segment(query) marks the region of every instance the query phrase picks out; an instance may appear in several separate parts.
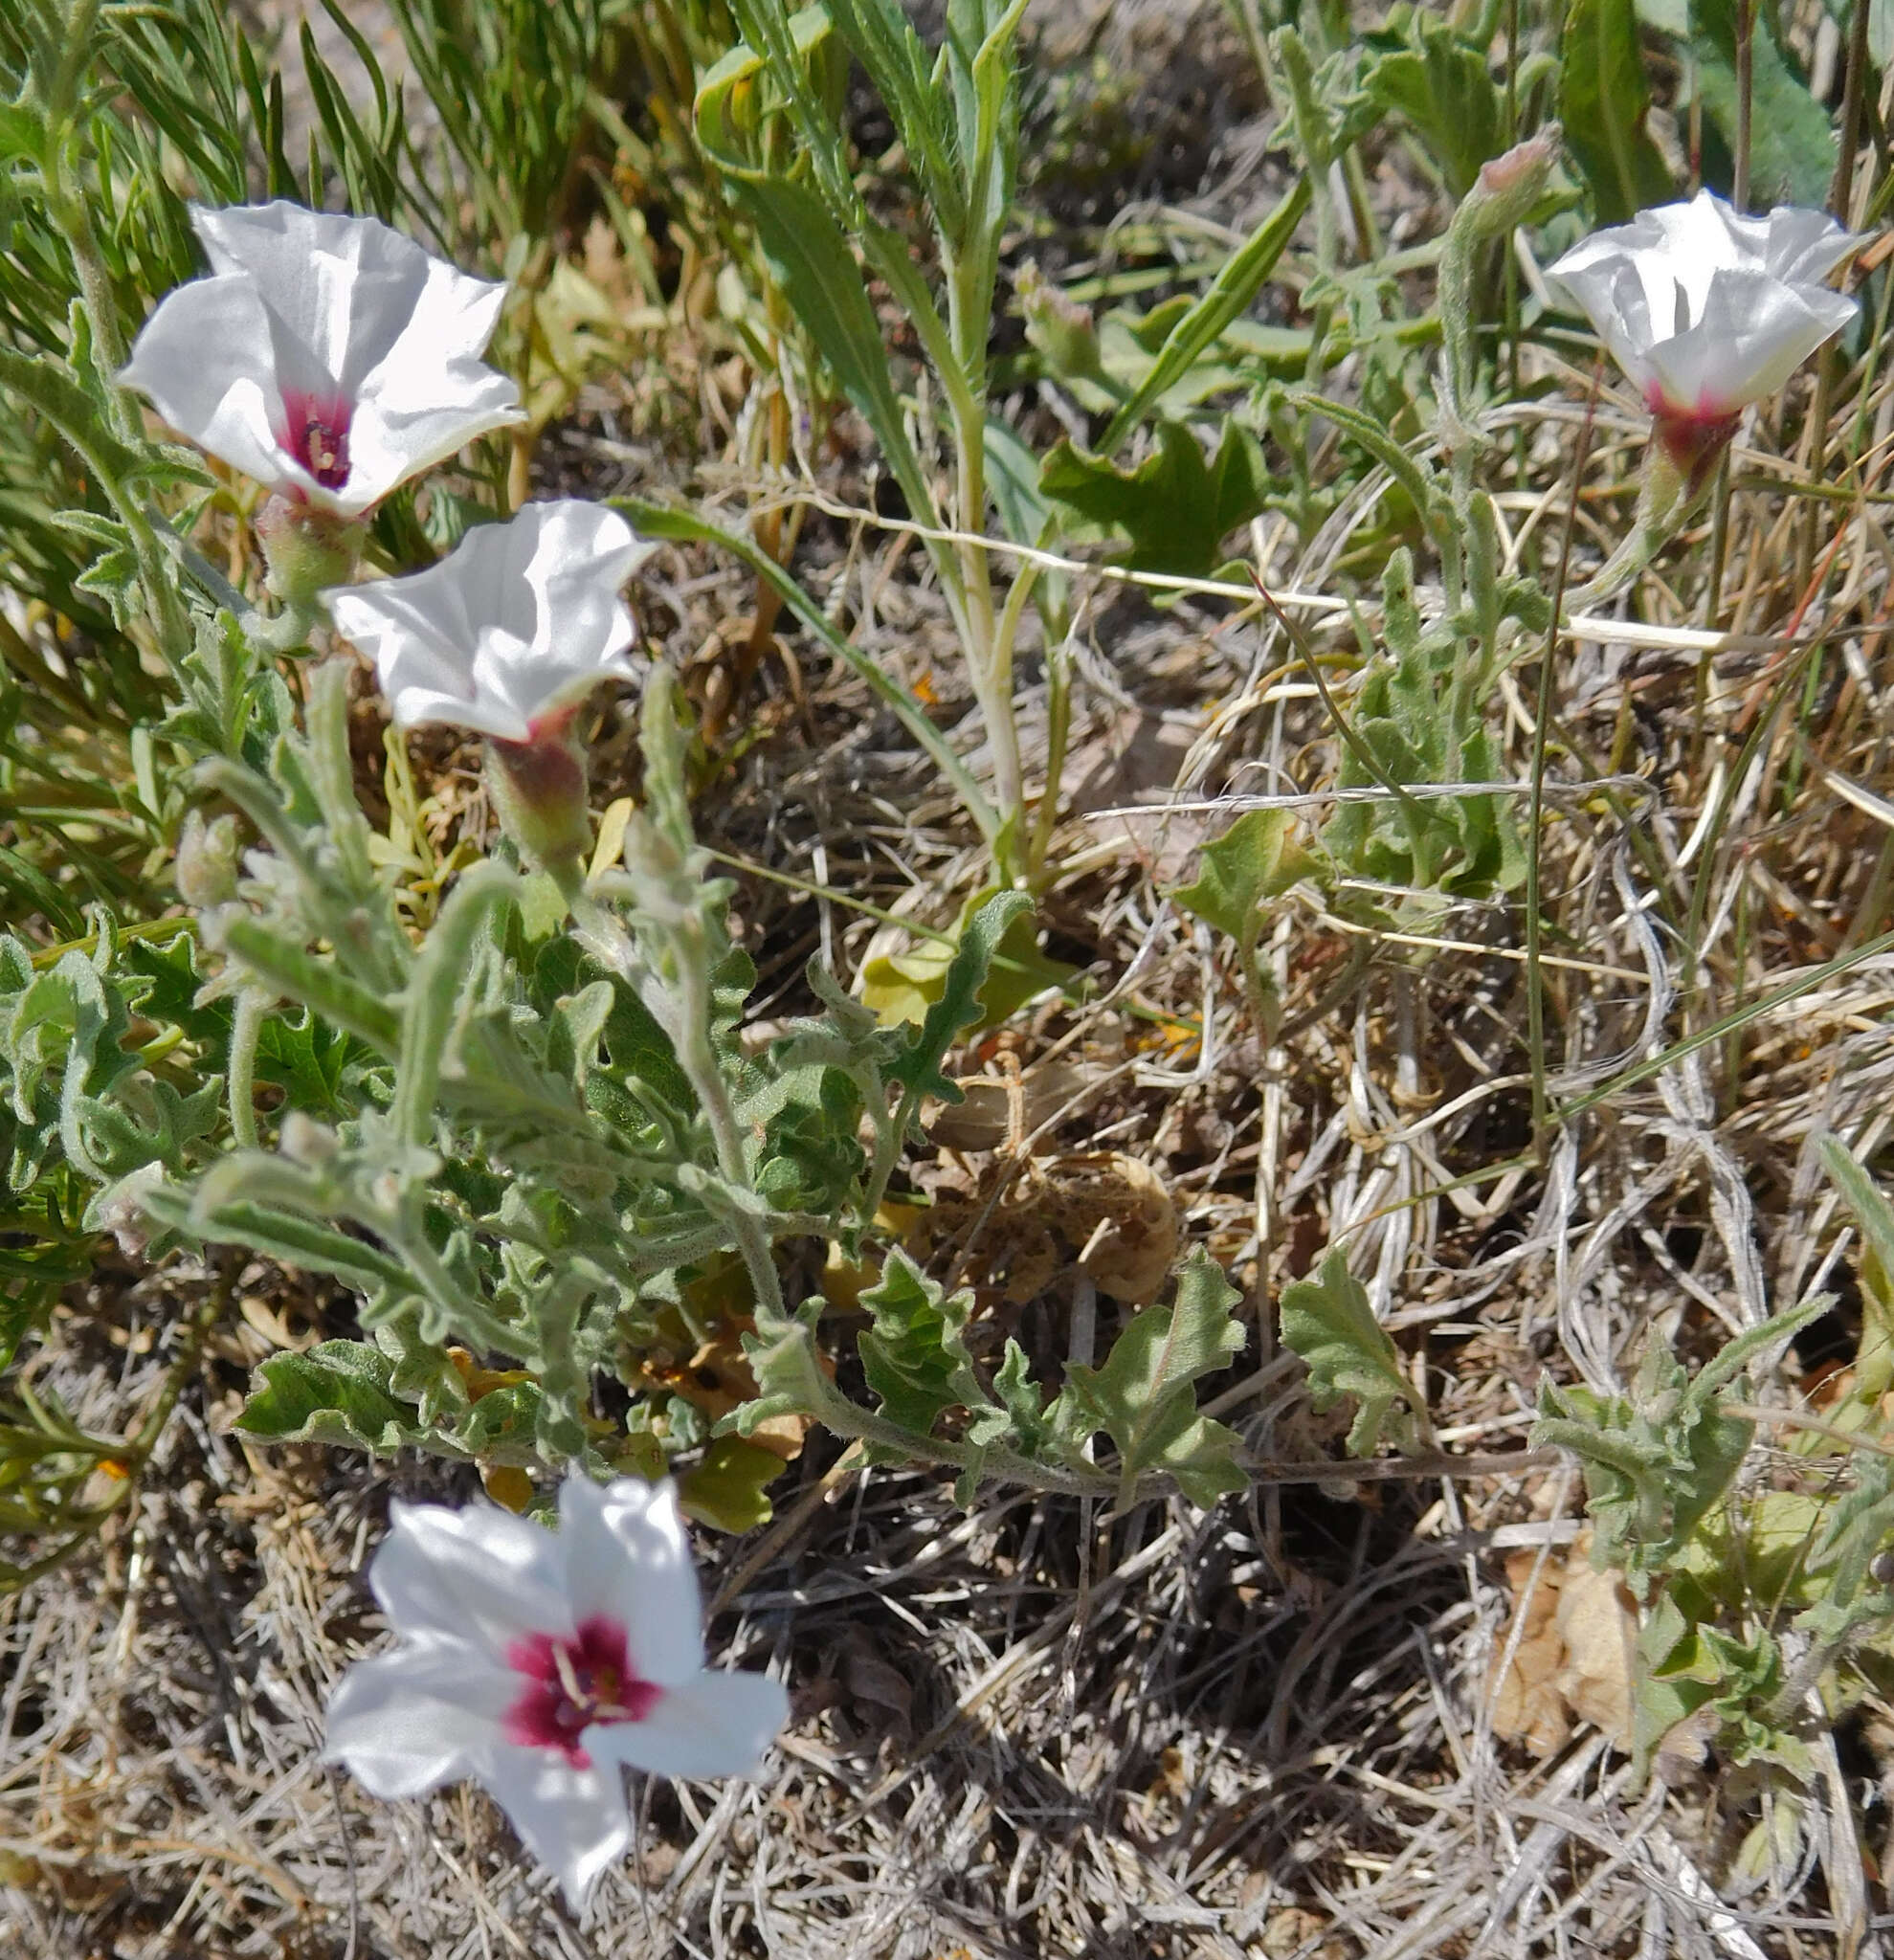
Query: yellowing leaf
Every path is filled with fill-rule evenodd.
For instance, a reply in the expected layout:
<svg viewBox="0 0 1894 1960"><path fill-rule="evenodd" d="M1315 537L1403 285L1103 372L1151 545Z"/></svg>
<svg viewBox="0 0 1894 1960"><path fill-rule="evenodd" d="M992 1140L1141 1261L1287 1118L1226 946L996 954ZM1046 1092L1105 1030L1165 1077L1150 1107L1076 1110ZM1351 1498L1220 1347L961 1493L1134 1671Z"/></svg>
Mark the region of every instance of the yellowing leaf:
<svg viewBox="0 0 1894 1960"><path fill-rule="evenodd" d="M863 964L859 995L884 1027L925 1022L929 1012L946 998L949 969L965 945L971 923L984 906L1003 895L996 886L975 893L964 908L950 943L932 940L909 952L879 956ZM976 989L977 1012L959 1025L983 1029L999 1025L1036 994L1068 982L1078 970L1040 952L1031 904L1022 902L1010 916L988 955L988 966Z"/></svg>
<svg viewBox="0 0 1894 1960"><path fill-rule="evenodd" d="M735 1534L769 1523L773 1508L765 1487L785 1471L784 1459L769 1449L730 1434L712 1438L699 1463L679 1478L679 1499L688 1514L709 1526Z"/></svg>

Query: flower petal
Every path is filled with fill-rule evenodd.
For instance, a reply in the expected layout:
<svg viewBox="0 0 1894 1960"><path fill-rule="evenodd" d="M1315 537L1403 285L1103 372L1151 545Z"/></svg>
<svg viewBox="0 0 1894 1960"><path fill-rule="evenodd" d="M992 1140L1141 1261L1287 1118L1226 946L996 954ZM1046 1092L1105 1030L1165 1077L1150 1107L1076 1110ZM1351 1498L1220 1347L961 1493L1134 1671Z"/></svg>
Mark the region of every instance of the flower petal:
<svg viewBox="0 0 1894 1960"><path fill-rule="evenodd" d="M465 1645L421 1640L349 1666L330 1698L325 1724L325 1759L342 1762L371 1793L388 1800L421 1795L446 1782L479 1773L501 1738L500 1720L518 1684L511 1672L483 1666Z"/></svg>
<svg viewBox="0 0 1894 1960"><path fill-rule="evenodd" d="M576 1769L552 1752L501 1746L481 1777L509 1818L523 1842L537 1860L559 1876L568 1904L576 1913L598 1876L629 1848L633 1837L621 1772L615 1762L595 1759L590 1767Z"/></svg>
<svg viewBox="0 0 1894 1960"><path fill-rule="evenodd" d="M623 1478L603 1488L575 1474L561 1486L559 1544L564 1556L565 1583L576 1620L602 1615L625 1629L631 1665L640 1679L669 1689L696 1680L703 1664L700 1592L674 1484Z"/></svg>
<svg viewBox="0 0 1894 1960"><path fill-rule="evenodd" d="M276 424L280 414L280 390L269 320L252 283L240 278L212 278L182 286L166 297L139 335L119 381L147 396L165 421L199 447L263 484L274 484L301 472L282 448ZM207 359L208 348L217 349L217 359Z"/></svg>
<svg viewBox="0 0 1894 1960"><path fill-rule="evenodd" d="M1788 285L1760 270L1723 270L1716 275L1700 320L1684 333L1659 342L1650 351L1651 367L1665 405L1673 413L1720 418L1776 392L1809 355L1851 321L1856 302L1820 285Z"/></svg>
<svg viewBox="0 0 1894 1960"><path fill-rule="evenodd" d="M1848 233L1825 212L1794 207L1780 207L1770 212L1763 264L1770 273L1787 282L1819 282L1841 261L1865 243L1867 234Z"/></svg>
<svg viewBox="0 0 1894 1960"><path fill-rule="evenodd" d="M642 1721L595 1725L585 1731L583 1743L598 1758L613 1756L627 1766L650 1772L687 1778L737 1776L752 1773L790 1716L789 1697L782 1683L760 1672L705 1669L684 1683L669 1690Z"/></svg>
<svg viewBox="0 0 1894 1960"><path fill-rule="evenodd" d="M618 590L657 546L638 538L625 520L604 506L572 499L524 505L510 526L509 547L518 575L535 597L537 625L529 647L491 672L492 682L530 723L568 704L606 676L634 679L636 671L623 656L635 635L635 621Z"/></svg>
<svg viewBox="0 0 1894 1960"><path fill-rule="evenodd" d="M350 432L350 475L341 501L351 515L376 501L402 481L455 454L483 433L525 419L512 379L475 362L480 379L470 377L452 400L432 401L387 367L378 371L359 400Z"/></svg>
<svg viewBox="0 0 1894 1960"><path fill-rule="evenodd" d="M560 1557L553 1535L492 1503L479 1503L460 1510L397 1503L390 1507L391 1529L369 1568L370 1586L392 1624L404 1634L426 1634L465 1646L502 1666L508 1647L524 1633L570 1631L571 1616L564 1592Z"/></svg>
<svg viewBox="0 0 1894 1960"><path fill-rule="evenodd" d="M400 726L438 721L516 742L528 740L533 724L578 700L604 677L636 678L626 653L635 627L617 589L654 548L614 513L595 504L566 501L525 505L508 523L476 526L440 564L411 576L324 594L338 629L373 659Z"/></svg>
<svg viewBox="0 0 1894 1960"><path fill-rule="evenodd" d="M1558 259L1547 273L1582 307L1629 378L1667 415L1721 419L1781 388L1804 359L1855 315L1855 303L1818 282L1859 242L1822 212L1784 207L1762 218L1742 213L1705 189L1691 200L1642 212L1631 223L1595 233Z"/></svg>
<svg viewBox="0 0 1894 1960"><path fill-rule="evenodd" d="M401 482L493 427L524 419L514 383L480 360L504 300L504 286L466 276L378 220L312 212L280 199L265 206L193 211L192 220L216 274L245 281L254 289L267 321L279 389L345 405L348 428L348 476L341 487L324 487L298 468L292 479L311 501L355 516Z"/></svg>

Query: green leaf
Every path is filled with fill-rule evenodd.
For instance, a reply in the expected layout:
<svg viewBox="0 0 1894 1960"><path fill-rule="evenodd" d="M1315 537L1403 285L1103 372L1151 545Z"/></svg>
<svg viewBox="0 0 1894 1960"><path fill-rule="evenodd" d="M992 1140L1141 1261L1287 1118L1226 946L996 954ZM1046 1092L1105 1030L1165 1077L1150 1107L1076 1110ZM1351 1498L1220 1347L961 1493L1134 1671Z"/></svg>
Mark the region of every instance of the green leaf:
<svg viewBox="0 0 1894 1960"><path fill-rule="evenodd" d="M342 972L333 961L319 958L257 918L241 916L221 921L220 945L274 990L301 1003L332 1023L390 1057L399 1051L401 1020L393 1007Z"/></svg>
<svg viewBox="0 0 1894 1960"><path fill-rule="evenodd" d="M153 1214L180 1230L214 1242L240 1245L250 1251L304 1270L324 1272L363 1291L389 1285L405 1296L415 1290L407 1268L371 1244L308 1218L270 1206L240 1201L219 1205L207 1218L197 1220L189 1202L173 1199L169 1192L157 1192L147 1204Z"/></svg>
<svg viewBox="0 0 1894 1960"><path fill-rule="evenodd" d="M1410 18L1406 46L1371 57L1364 68L1360 86L1381 107L1399 114L1413 126L1455 198L1464 198L1482 165L1505 147L1504 100L1482 53L1466 43L1447 21L1416 13Z"/></svg>
<svg viewBox="0 0 1894 1960"><path fill-rule="evenodd" d="M863 965L860 998L884 1027L922 1022L943 997L952 965L965 944L970 919L996 895L992 886L974 895L965 907L952 944L930 940L911 952L878 956ZM1037 994L1069 982L1079 969L1046 956L1038 947L1036 922L1030 905L1010 921L991 953L988 970L978 990L978 1028L999 1026Z"/></svg>
<svg viewBox="0 0 1894 1960"><path fill-rule="evenodd" d="M962 235L968 216L964 188L955 165L951 100L938 85L930 56L897 0L827 0L826 11L871 79L891 115L908 161L919 176L939 223L950 237Z"/></svg>
<svg viewBox="0 0 1894 1960"><path fill-rule="evenodd" d="M41 1289L14 1283L0 1288L0 1371L10 1367L20 1343L32 1329L51 1303L47 1296L53 1289Z"/></svg>
<svg viewBox="0 0 1894 1960"><path fill-rule="evenodd" d="M969 1292L948 1296L897 1247L889 1252L880 1283L860 1293L858 1303L871 1315L873 1325L857 1337L867 1384L880 1399L880 1412L918 1437L929 1437L940 1414L949 1408L979 1405L985 1401L961 1335L973 1303Z"/></svg>
<svg viewBox="0 0 1894 1960"><path fill-rule="evenodd" d="M1225 262L1205 295L1176 321L1151 368L1113 417L1099 444L1099 456L1109 458L1165 393L1248 307L1284 251L1309 204L1310 189L1304 173L1245 243Z"/></svg>
<svg viewBox="0 0 1894 1960"><path fill-rule="evenodd" d="M1561 114L1567 142L1592 191L1595 220L1602 226L1623 222L1643 207L1667 201L1675 191L1670 173L1646 128L1650 100L1633 0L1571 0L1561 41Z"/></svg>
<svg viewBox="0 0 1894 1960"><path fill-rule="evenodd" d="M713 1437L698 1464L678 1477L679 1501L689 1515L712 1528L731 1533L745 1532L769 1523L774 1513L766 1488L788 1468L781 1456L733 1435Z"/></svg>
<svg viewBox="0 0 1894 1960"><path fill-rule="evenodd" d="M862 269L820 197L801 185L780 177L747 175L730 179L730 193L754 226L759 243L792 311L813 340L844 393L869 423L917 521L931 525L939 522L930 488L911 445L901 402L893 385L880 327L869 298Z"/></svg>
<svg viewBox="0 0 1894 1960"><path fill-rule="evenodd" d="M1080 1428L1103 1428L1119 1450L1122 1503L1130 1502L1140 1477L1151 1470L1167 1471L1192 1502L1207 1507L1222 1495L1244 1487L1247 1481L1235 1457L1236 1433L1197 1412L1194 1385L1199 1377L1226 1367L1244 1345L1245 1334L1231 1311L1242 1298L1201 1248L1179 1270L1173 1304L1143 1309L1125 1326L1101 1368L1071 1364L1061 1401L1068 1409L1053 1418L1068 1434L1077 1407Z"/></svg>
<svg viewBox="0 0 1894 1960"><path fill-rule="evenodd" d="M1316 1278L1293 1281L1283 1287L1280 1306L1282 1339L1308 1366L1312 1405L1319 1412L1328 1410L1343 1393L1355 1396L1360 1404L1347 1439L1348 1451L1358 1457L1372 1456L1386 1428L1393 1427L1403 1443L1412 1441L1413 1418L1394 1411L1413 1407L1414 1392L1400 1367L1398 1354L1386 1329L1375 1319L1367 1293L1350 1273L1340 1250L1329 1250Z"/></svg>
<svg viewBox="0 0 1894 1960"><path fill-rule="evenodd" d="M1002 891L983 901L963 926L958 945L946 970L939 994L929 1006L905 1053L891 1064L887 1075L916 1100L930 1095L953 1103L963 1100L961 1093L941 1072L941 1063L963 1031L982 1022L986 1010L983 996L995 957L1015 924L1032 912L1032 901L1024 892Z"/></svg>
<svg viewBox="0 0 1894 1960"><path fill-rule="evenodd" d="M1182 423L1163 419L1156 424L1158 447L1138 465L1126 469L1110 462L1108 450L1094 455L1064 439L1044 457L1039 478L1043 494L1088 523L1127 532L1130 544L1119 556L1134 569L1189 577L1207 577L1216 566L1218 546L1228 533L1260 512L1272 486L1258 439L1234 420L1226 421L1215 456L1207 460L1195 435Z"/></svg>
<svg viewBox="0 0 1894 1960"><path fill-rule="evenodd" d="M1856 1386L1851 1398L1871 1409L1894 1383L1894 1209L1869 1175L1836 1137L1827 1137L1821 1143L1823 1162L1860 1223L1864 1239L1861 1266L1863 1325L1856 1361Z"/></svg>
<svg viewBox="0 0 1894 1960"><path fill-rule="evenodd" d="M1825 203L1837 163L1838 142L1826 110L1813 96L1777 39L1772 6L1753 7L1749 189L1750 209L1765 210L1779 203L1818 207ZM1690 0L1690 51L1705 111L1733 157L1738 135L1737 0Z"/></svg>
<svg viewBox="0 0 1894 1960"><path fill-rule="evenodd" d="M256 1065L257 1080L284 1090L285 1105L326 1120L336 1120L355 1113L341 1093L345 1068L351 1059L367 1059L367 1052L347 1035L327 1026L307 1010L295 1019L275 1013L264 1020L259 1032Z"/></svg>
<svg viewBox="0 0 1894 1960"><path fill-rule="evenodd" d="M968 1441L982 1449L1001 1444L1028 1457L1046 1458L1054 1454L1055 1430L1046 1409L1042 1389L1031 1378L1029 1358L1016 1340L1009 1336L1004 1347L1001 1367L993 1373L992 1386L997 1402L976 1411L967 1429Z"/></svg>
<svg viewBox="0 0 1894 1960"><path fill-rule="evenodd" d="M302 1353L280 1353L262 1363L258 1370L263 1386L252 1390L237 1425L250 1434L279 1441L311 1441L358 1447L385 1456L421 1440L416 1410L396 1400L389 1391L393 1363L371 1345L339 1340L321 1343Z"/></svg>
<svg viewBox="0 0 1894 1960"><path fill-rule="evenodd" d="M1242 813L1218 839L1202 847L1196 880L1170 894L1182 908L1237 943L1247 960L1255 948L1265 902L1283 894L1317 868L1316 860L1292 841L1296 821L1292 813L1281 810L1255 810Z"/></svg>
<svg viewBox="0 0 1894 1960"><path fill-rule="evenodd" d="M1867 1622L1887 1619L1894 1611L1894 1592L1873 1575L1874 1561L1894 1532L1894 1459L1863 1452L1857 1459L1855 1486L1833 1504L1822 1532L1809 1551L1808 1570L1820 1582L1816 1602L1797 1618L1797 1627L1826 1644L1838 1641Z"/></svg>
<svg viewBox="0 0 1894 1960"><path fill-rule="evenodd" d="M757 1395L719 1421L719 1432L748 1436L761 1421L783 1414L820 1415L834 1391L818 1361L814 1334L824 1303L818 1298L806 1302L794 1314L759 1320L756 1333L745 1332L741 1342L757 1388Z"/></svg>

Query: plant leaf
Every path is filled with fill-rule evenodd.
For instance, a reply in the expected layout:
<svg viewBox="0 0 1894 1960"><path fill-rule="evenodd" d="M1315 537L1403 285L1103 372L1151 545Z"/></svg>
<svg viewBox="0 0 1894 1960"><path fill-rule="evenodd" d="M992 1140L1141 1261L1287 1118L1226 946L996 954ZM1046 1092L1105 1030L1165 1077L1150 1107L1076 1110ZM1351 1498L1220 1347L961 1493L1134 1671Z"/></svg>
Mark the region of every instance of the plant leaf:
<svg viewBox="0 0 1894 1960"><path fill-rule="evenodd" d="M1103 1428L1120 1452L1121 1504L1130 1502L1141 1475L1152 1470L1166 1470L1192 1502L1207 1507L1222 1495L1244 1487L1248 1481L1235 1459L1236 1433L1197 1412L1194 1387L1197 1378L1225 1367L1244 1346L1245 1332L1231 1311L1242 1297L1201 1248L1180 1268L1172 1305L1147 1307L1132 1318L1098 1369L1073 1364L1053 1419L1062 1435Z"/></svg>
<svg viewBox="0 0 1894 1960"><path fill-rule="evenodd" d="M1017 921L1031 912L1032 899L1020 891L1001 891L985 900L967 921L938 993L905 1053L888 1068L889 1079L904 1087L915 1100L930 1095L953 1103L962 1101L961 1092L941 1072L941 1063L963 1030L980 1023L986 1011L983 996L995 955Z"/></svg>
<svg viewBox="0 0 1894 1960"><path fill-rule="evenodd" d="M321 1343L302 1353L280 1353L263 1362L257 1371L264 1386L253 1389L238 1420L245 1432L279 1441L340 1443L385 1455L420 1440L421 1429L415 1409L395 1399L389 1389L394 1364L373 1345L339 1340Z"/></svg>
<svg viewBox="0 0 1894 1960"><path fill-rule="evenodd" d="M1463 40L1448 22L1415 11L1410 18L1406 42L1370 59L1360 78L1364 93L1385 109L1400 114L1413 127L1457 199L1465 197L1482 165L1504 149L1504 101L1482 54Z"/></svg>
<svg viewBox="0 0 1894 1960"><path fill-rule="evenodd" d="M1189 577L1209 576L1215 565L1222 538L1263 509L1271 484L1258 439L1234 420L1226 421L1217 450L1208 461L1195 435L1185 424L1166 419L1156 423L1157 448L1139 464L1124 468L1110 461L1108 449L1091 454L1064 439L1044 457L1039 483L1044 495L1089 523L1124 529L1131 542L1119 556L1134 569Z"/></svg>
<svg viewBox="0 0 1894 1960"><path fill-rule="evenodd" d="M900 400L894 389L882 337L860 268L842 232L819 196L800 184L780 176L732 170L726 180L731 195L756 229L757 238L793 313L810 333L845 394L871 425L917 521L932 525L939 522L931 491L908 436Z"/></svg>
<svg viewBox="0 0 1894 1960"><path fill-rule="evenodd" d="M739 1534L769 1523L774 1511L766 1487L784 1473L786 1466L782 1456L733 1435L713 1437L698 1464L681 1474L678 1481L679 1499L688 1514L713 1528Z"/></svg>
<svg viewBox="0 0 1894 1960"><path fill-rule="evenodd" d="M1835 169L1838 144L1826 110L1813 96L1777 38L1773 7L1757 6L1751 38L1751 99L1749 192L1750 208L1765 210L1775 204L1824 205ZM1690 0L1690 51L1706 117L1733 158L1738 132L1737 0Z"/></svg>
<svg viewBox="0 0 1894 1960"><path fill-rule="evenodd" d="M1170 894L1179 906L1237 942L1247 959L1255 946L1264 902L1281 896L1316 869L1316 860L1293 842L1295 816L1285 810L1254 810L1240 814L1221 836L1201 849L1197 879Z"/></svg>
<svg viewBox="0 0 1894 1960"><path fill-rule="evenodd" d="M931 941L909 952L878 956L863 964L860 999L884 1028L925 1022L929 1010L943 998L948 971L963 943L969 918L995 894L991 886L969 902L963 912L955 944ZM992 950L989 969L978 992L980 1029L999 1026L1029 1000L1072 979L1079 969L1046 956L1038 947L1036 923L1030 907L1011 920Z"/></svg>
<svg viewBox="0 0 1894 1960"><path fill-rule="evenodd" d="M1304 173L1237 252L1226 260L1210 288L1173 325L1155 362L1111 420L1099 444L1098 455L1108 459L1164 394L1248 307L1287 246L1310 201L1310 189Z"/></svg>
<svg viewBox="0 0 1894 1960"><path fill-rule="evenodd" d="M1402 1370L1393 1340L1374 1316L1366 1291L1351 1274L1340 1250L1329 1250L1316 1278L1292 1281L1281 1289L1280 1311L1283 1342L1303 1358L1308 1370L1312 1403L1317 1412L1326 1411L1343 1394L1354 1395L1360 1404L1346 1442L1350 1455L1371 1456L1391 1426L1405 1443L1412 1440L1412 1417L1394 1411L1414 1404L1414 1391Z"/></svg>
<svg viewBox="0 0 1894 1960"><path fill-rule="evenodd" d="M1633 0L1571 0L1561 41L1561 114L1567 142L1592 191L1594 215L1600 226L1621 223L1646 206L1668 201L1675 189L1667 166L1646 129L1650 100Z"/></svg>
<svg viewBox="0 0 1894 1960"><path fill-rule="evenodd" d="M964 1291L948 1296L898 1247L889 1252L880 1283L860 1293L858 1303L871 1314L873 1325L857 1336L866 1382L880 1399L880 1412L918 1437L929 1437L940 1414L949 1408L982 1405L985 1401L961 1334L972 1306L971 1294Z"/></svg>

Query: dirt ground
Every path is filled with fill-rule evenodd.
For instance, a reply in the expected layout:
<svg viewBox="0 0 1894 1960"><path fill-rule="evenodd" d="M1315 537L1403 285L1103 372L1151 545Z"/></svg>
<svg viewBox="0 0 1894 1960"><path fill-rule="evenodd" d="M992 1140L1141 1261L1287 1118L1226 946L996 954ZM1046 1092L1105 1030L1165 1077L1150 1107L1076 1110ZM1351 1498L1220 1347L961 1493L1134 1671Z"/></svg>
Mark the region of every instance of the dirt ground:
<svg viewBox="0 0 1894 1960"><path fill-rule="evenodd" d="M1688 1352L1806 1289L1834 1226L1810 1138L1886 1105L1894 961L1870 961L1752 1029L1732 1077L1703 1054L1625 1098L1549 1164L1417 1200L1524 1148L1529 1117L1517 917L1467 905L1424 965L1393 952L1341 1007L1324 1005L1351 946L1343 921L1286 912L1275 945L1286 1030L1265 1049L1211 941L1162 897L1218 823L1204 795L1321 776L1323 728L1271 626L1093 581L1087 588L1064 881L1051 900L1049 949L1094 976L1085 1005L1044 1008L959 1061L990 1085L915 1161L915 1177L987 1218L957 1253L989 1328L1058 1361L1125 1310L1078 1273L1080 1220L1144 1166L1188 1245L1206 1244L1246 1289L1252 1339L1210 1404L1265 1467L1253 1491L1205 1513L1177 1499L1109 1519L1088 1502L996 1492L964 1512L940 1476L860 1467L818 1437L775 1488L776 1523L748 1539L700 1538L716 1655L785 1674L795 1717L759 1781L638 1789L639 1848L576 1921L477 1787L380 1804L320 1761L323 1704L342 1668L384 1637L361 1575L393 1496L471 1496L471 1472L255 1445L232 1427L251 1368L278 1348L352 1331L348 1300L264 1264L103 1266L32 1364L30 1378L100 1431L133 1424L164 1374L167 1330L211 1287L232 1305L123 1525L93 1553L0 1609L0 1960L632 1960L632 1956L1372 1960L1599 1953L1713 1960L1841 1953L1851 1919L1880 1949L1890 1787L1872 1717L1828 1738L1789 1861L1731 1882L1731 1848L1755 1821L1753 1793L1706 1766L1639 1791L1612 1739L1622 1726L1622 1606L1589 1584L1576 1476L1526 1445L1539 1374L1666 1330ZM1046 261L1071 273L1112 263L1110 221L1241 234L1282 183L1241 38L1215 0L1074 0L1035 16L1049 72L1091 100L1099 143L1035 186ZM891 719L795 641L750 701L760 736L698 810L706 844L875 904L946 919L978 874L976 839ZM1430 1390L1436 1443L1479 1464L1336 1465L1347 1412L1316 1416L1272 1329L1280 1284L1309 1270L1343 1221L1362 1221L1375 1303ZM1574 1091L1645 1050L1674 993L1624 840L1572 819L1559 843L1561 1081ZM1566 722L1653 785L1643 818L1677 858L1703 813L1681 749L1701 658L1732 729L1768 656L1740 638L1711 655L1628 636L1579 645L1557 685ZM943 608L900 537L828 516L809 525L797 570L980 756ZM765 1021L795 1013L811 951L852 972L881 930L843 908L740 871L737 908ZM710 560L667 549L642 589L646 631L702 692L748 588ZM1819 840L1767 861L1803 966L1834 950L1825 907L1880 848L1869 817L1823 807ZM613 387L596 383L541 461L561 487L649 491L662 461L624 434ZM1307 590L1336 576L1346 526L1299 558L1265 520L1254 544L1271 581ZM1738 528L1749 635L1781 624L1767 542ZM632 703L614 706L597 746L596 803L630 780ZM1389 221L1428 236L1440 216L1392 164L1372 187ZM1872 617L1885 575L1867 555L1832 619ZM1028 663L1024 728L1043 755L1043 689ZM844 508L864 495L844 458L823 491ZM1533 432L1555 466L1572 431L1550 415ZM1855 763L1870 780L1880 736L1867 725Z"/></svg>

